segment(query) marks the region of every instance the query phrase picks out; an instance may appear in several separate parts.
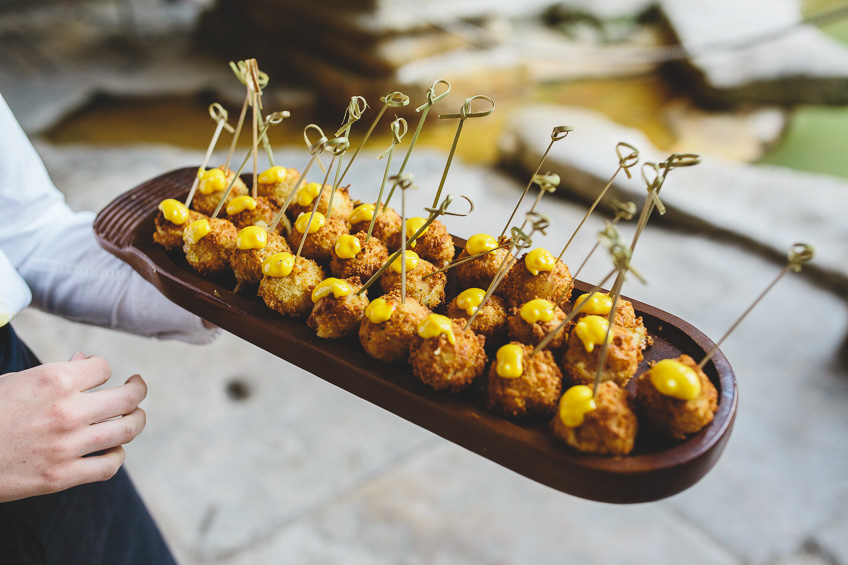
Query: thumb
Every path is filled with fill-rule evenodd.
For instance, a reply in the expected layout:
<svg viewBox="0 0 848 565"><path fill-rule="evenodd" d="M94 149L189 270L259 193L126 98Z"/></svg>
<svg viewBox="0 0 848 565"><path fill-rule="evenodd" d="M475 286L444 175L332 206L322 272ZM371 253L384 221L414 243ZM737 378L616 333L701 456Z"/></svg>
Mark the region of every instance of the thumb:
<svg viewBox="0 0 848 565"><path fill-rule="evenodd" d="M70 358L70 362L71 361L83 360L87 358L84 354L78 351Z"/></svg>

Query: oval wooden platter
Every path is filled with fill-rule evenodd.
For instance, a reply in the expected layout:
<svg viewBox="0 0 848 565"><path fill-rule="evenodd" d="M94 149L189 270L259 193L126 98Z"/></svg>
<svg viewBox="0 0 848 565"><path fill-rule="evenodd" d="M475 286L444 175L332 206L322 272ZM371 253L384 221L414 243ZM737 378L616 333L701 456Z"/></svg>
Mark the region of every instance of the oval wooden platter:
<svg viewBox="0 0 848 565"><path fill-rule="evenodd" d="M651 501L671 496L695 484L715 465L729 438L736 412L738 393L735 378L727 360L719 350L704 369L719 391L719 406L713 422L698 434L679 444L664 444L640 435L633 453L626 457L602 457L577 453L549 434L547 420L515 422L499 417L485 410L481 385L456 397L432 390L415 377L408 366L382 363L366 355L355 338L337 341L318 338L303 322L288 319L267 308L258 296L233 293L235 279L205 280L194 273L179 253L169 253L153 242L154 220L159 202L166 198L184 199L198 168L185 168L159 176L121 195L99 213L93 227L102 247L125 261L173 302L263 349L347 391L494 462L559 491L587 499L613 503L633 503ZM631 301L655 342L647 349L638 373L645 371L650 362L687 353L697 360L713 347L713 342L687 322L646 304ZM576 290L586 293L592 286L576 281ZM459 249L464 243L456 239Z"/></svg>

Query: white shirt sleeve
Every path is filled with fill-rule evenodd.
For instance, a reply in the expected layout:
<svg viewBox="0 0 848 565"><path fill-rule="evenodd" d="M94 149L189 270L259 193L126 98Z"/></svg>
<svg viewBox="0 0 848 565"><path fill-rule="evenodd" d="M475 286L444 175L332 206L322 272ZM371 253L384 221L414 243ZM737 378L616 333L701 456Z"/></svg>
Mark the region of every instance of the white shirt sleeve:
<svg viewBox="0 0 848 565"><path fill-rule="evenodd" d="M0 300L9 300L10 306L0 306L0 316L7 309L12 316L20 309L21 293L31 292L32 304L38 308L72 320L160 338L174 338L194 343L210 342L220 330L207 328L201 319L172 303L126 264L100 247L92 230L93 214L89 212L74 213L67 205L62 194L54 187L40 158L0 95L0 277ZM29 290L20 289L20 277L24 280Z"/></svg>

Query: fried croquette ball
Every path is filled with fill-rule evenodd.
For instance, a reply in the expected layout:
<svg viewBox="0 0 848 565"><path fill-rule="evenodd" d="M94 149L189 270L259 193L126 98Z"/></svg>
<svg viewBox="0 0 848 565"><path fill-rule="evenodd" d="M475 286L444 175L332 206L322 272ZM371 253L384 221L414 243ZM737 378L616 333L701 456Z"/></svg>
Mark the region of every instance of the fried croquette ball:
<svg viewBox="0 0 848 565"><path fill-rule="evenodd" d="M304 318L309 315L313 307L311 295L313 289L325 278L323 269L313 260L298 256L296 263L294 256L286 252L282 254L269 256L263 263L263 277L259 285L258 293L268 307L287 317L296 318Z"/></svg>
<svg viewBox="0 0 848 565"><path fill-rule="evenodd" d="M503 237L499 242L487 234L476 234L468 239L465 247L456 259L457 263L474 255L485 254L475 259L458 264L454 269L460 286L466 288L474 287L479 288L488 288L509 252L508 248L495 249L501 244L509 244L511 240ZM507 271L514 264L515 260L510 257L506 266Z"/></svg>
<svg viewBox="0 0 848 565"><path fill-rule="evenodd" d="M554 306L552 302L544 299L534 299L517 308L511 308L507 321L508 336L512 340L534 346L540 343L568 317L561 308ZM561 327L544 349L555 351L561 349L566 342L568 335L568 327Z"/></svg>
<svg viewBox="0 0 848 565"><path fill-rule="evenodd" d="M313 289L312 299L315 304L306 324L315 331L318 337L332 339L342 338L352 334L358 329L369 302L365 293L356 294L363 287L358 276L345 279L329 278L324 280Z"/></svg>
<svg viewBox="0 0 848 565"><path fill-rule="evenodd" d="M425 259L440 269L452 261L455 255L455 247L451 236L444 225L436 219L426 229L426 231L413 241L409 239L420 229L426 220L420 217L413 217L406 220L407 249L412 249L421 257ZM394 236L389 247L393 249L399 249L402 243L399 230Z"/></svg>
<svg viewBox="0 0 848 565"><path fill-rule="evenodd" d="M257 195L269 199L278 210L283 205L301 177L300 173L297 169L274 166L264 171L258 175L257 182Z"/></svg>
<svg viewBox="0 0 848 565"><path fill-rule="evenodd" d="M316 211L326 216L339 216L346 222L353 210L353 204L350 198L348 186L338 188L333 196L332 211L327 213L332 189L332 185L325 185ZM299 188L294 198L287 209L287 213L292 219L296 219L301 213L312 213L315 200L318 196L321 187L320 183L307 183Z"/></svg>
<svg viewBox="0 0 848 565"><path fill-rule="evenodd" d="M320 264L325 265L329 264L332 258L332 251L338 238L342 235L347 234L349 229L346 219L338 216L325 217L320 213L315 213L306 235L301 255L314 260ZM299 248L301 240L304 236L304 232L307 228L310 213L306 212L299 216L287 238L290 246L295 251Z"/></svg>
<svg viewBox="0 0 848 565"><path fill-rule="evenodd" d="M469 329L464 330L464 320L453 320L437 314L431 314L418 324L416 331L418 337L412 342L409 360L415 375L432 388L452 393L459 393L468 388L484 371L487 358L484 348L486 338Z"/></svg>
<svg viewBox="0 0 848 565"><path fill-rule="evenodd" d="M277 253L290 252L290 248L284 238L276 233L268 233L262 226L249 226L239 232L239 236L236 245L230 253L230 266L238 282L244 284L258 284L263 277L262 265L265 259ZM264 238L264 245L258 242L254 243L250 240L257 237Z"/></svg>
<svg viewBox="0 0 848 565"><path fill-rule="evenodd" d="M183 235L185 228L193 222L206 216L193 210L187 210L186 218L181 224L176 224L166 219L164 212L160 210L155 217L155 230L153 238L155 242L164 247L170 251L182 248L184 244Z"/></svg>
<svg viewBox="0 0 848 565"><path fill-rule="evenodd" d="M191 203L192 208L208 216L213 214L230 183L235 179L233 186L225 201L225 205L238 197L248 195L250 191L240 178L236 178L235 172L229 169L225 171L223 166L207 170L201 174L201 179Z"/></svg>
<svg viewBox="0 0 848 565"><path fill-rule="evenodd" d="M606 318L598 316L586 316L573 325L568 337L566 350L562 358L563 371L566 382L572 385L594 383L601 352L608 325ZM614 324L611 332L605 364L601 374L601 382L612 381L624 386L637 370L642 351L634 341L630 332Z"/></svg>
<svg viewBox="0 0 848 565"><path fill-rule="evenodd" d="M540 247L523 255L510 269L499 289L499 294L507 299L512 306L519 306L535 298L542 298L555 303L562 296L560 303L566 300L570 297L573 285L571 276L567 265L561 261L557 260L548 252Z"/></svg>
<svg viewBox="0 0 848 565"><path fill-rule="evenodd" d="M641 423L657 436L667 439L679 441L698 432L711 422L718 407L718 394L715 387L706 375L689 355L683 355L675 360L668 359L658 362L648 371L636 378L635 402Z"/></svg>
<svg viewBox="0 0 848 565"><path fill-rule="evenodd" d="M415 337L418 324L430 314L430 310L408 295L402 304L400 292L387 294L371 301L361 322L359 330L359 338L365 352L375 359L387 362L406 362L409 357L411 343Z"/></svg>
<svg viewBox="0 0 848 565"><path fill-rule="evenodd" d="M230 220L237 228L241 229L250 226L262 224L268 226L272 224L278 208L271 201L264 197L259 197L255 199L249 196L244 196L231 200L225 208L226 212L226 218Z"/></svg>
<svg viewBox="0 0 848 565"><path fill-rule="evenodd" d="M503 343L507 335L506 330L507 314L505 304L502 298L495 295L491 295L475 318L471 325L471 329L477 333L485 336L487 345L491 346ZM447 305L447 317L455 319L470 319L477 310L485 294L485 290L478 288L471 288L462 292Z"/></svg>
<svg viewBox="0 0 848 565"><path fill-rule="evenodd" d="M406 277L406 296L411 296L427 308L434 309L444 301L447 279L444 273L436 273L437 268L427 261L419 258L415 252L407 250ZM395 291L400 292L401 286L401 274L400 255L381 276L380 283L384 292L389 293Z"/></svg>
<svg viewBox="0 0 848 565"><path fill-rule="evenodd" d="M631 333L631 336L639 350L639 362L643 358L642 353L653 341L648 334L641 317L637 317L631 302L619 296L616 307L615 324ZM582 306L574 321L579 321L584 315L598 315L607 317L612 304L612 299L606 294L596 292L590 297L584 294L576 298L573 308ZM588 303L582 304L588 299Z"/></svg>
<svg viewBox="0 0 848 565"><path fill-rule="evenodd" d="M331 251L330 269L334 276L341 278L348 278L356 275L363 281L368 281L388 260L388 252L385 245L375 237L367 238L366 232L359 232L354 235L346 234L340 235Z"/></svg>
<svg viewBox="0 0 848 565"><path fill-rule="evenodd" d="M602 455L625 456L633 450L638 429L637 419L629 403L627 391L612 382L606 382L599 385L597 396L592 399L592 388L584 385L575 386L567 390L560 401L557 413L553 418L550 426L553 434L571 447L581 452Z"/></svg>
<svg viewBox="0 0 848 565"><path fill-rule="evenodd" d="M385 244L390 251L397 251L400 246L400 237L394 238L395 234L399 234L402 223L401 217L391 207L385 208L381 207L373 227L371 235ZM351 233L354 234L363 231L367 233L375 208L373 204L361 204L355 207L349 218L349 222L351 225ZM390 247L395 241L398 247Z"/></svg>
<svg viewBox="0 0 848 565"><path fill-rule="evenodd" d="M498 349L497 358L491 364L488 376L487 405L492 411L507 417L516 418L531 416L548 416L554 412L561 394L562 375L550 351L542 350L534 355L532 346L516 342L512 342Z"/></svg>
<svg viewBox="0 0 848 565"><path fill-rule="evenodd" d="M185 256L190 266L198 273L203 276L221 275L229 271L229 258L231 250L235 247L238 234L237 228L227 220L216 218L203 218L190 224L185 229L183 235Z"/></svg>

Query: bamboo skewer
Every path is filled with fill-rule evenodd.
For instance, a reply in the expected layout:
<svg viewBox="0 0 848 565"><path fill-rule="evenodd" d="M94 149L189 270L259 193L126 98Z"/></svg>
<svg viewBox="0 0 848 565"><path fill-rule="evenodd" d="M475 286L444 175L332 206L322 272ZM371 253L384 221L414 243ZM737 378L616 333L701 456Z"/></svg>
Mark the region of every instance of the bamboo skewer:
<svg viewBox="0 0 848 565"><path fill-rule="evenodd" d="M235 132L234 128L227 123L228 115L227 111L218 103L214 103L209 106L209 113L213 120L217 121L217 126L206 152L202 163L194 179L185 203L186 209L190 206L202 175L208 165L210 159L222 131L224 129L231 133Z"/></svg>
<svg viewBox="0 0 848 565"><path fill-rule="evenodd" d="M269 229L269 233L276 230L288 207L305 180L306 176L314 163L319 159L319 155L324 149L325 144L328 140L319 126L314 124L310 124L304 128L304 138L310 154L310 158L295 186L290 192L282 206L275 216ZM320 135L319 139L314 143L310 142L308 135L309 129L314 129L318 131Z"/></svg>

